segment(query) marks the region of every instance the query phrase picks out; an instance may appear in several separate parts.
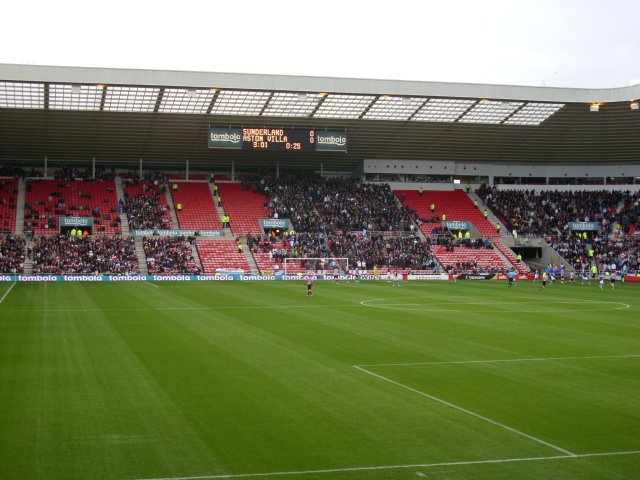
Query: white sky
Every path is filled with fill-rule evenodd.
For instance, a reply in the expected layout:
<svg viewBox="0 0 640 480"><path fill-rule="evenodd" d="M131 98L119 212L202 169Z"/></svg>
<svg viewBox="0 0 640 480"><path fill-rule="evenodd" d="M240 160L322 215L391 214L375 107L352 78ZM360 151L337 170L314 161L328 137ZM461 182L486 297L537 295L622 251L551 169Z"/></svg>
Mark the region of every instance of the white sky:
<svg viewBox="0 0 640 480"><path fill-rule="evenodd" d="M12 0L2 5L2 25L0 29L0 63L107 67L320 76L594 88L640 84L640 0L396 0L392 1L308 0L223 0L150 1L146 0L70 1Z"/></svg>

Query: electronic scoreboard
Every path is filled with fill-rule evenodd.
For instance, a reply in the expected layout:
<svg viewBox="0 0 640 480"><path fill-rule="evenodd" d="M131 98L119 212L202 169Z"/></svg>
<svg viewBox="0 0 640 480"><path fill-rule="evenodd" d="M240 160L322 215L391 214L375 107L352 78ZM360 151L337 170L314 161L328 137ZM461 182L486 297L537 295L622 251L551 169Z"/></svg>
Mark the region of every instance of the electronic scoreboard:
<svg viewBox="0 0 640 480"><path fill-rule="evenodd" d="M259 151L347 151L347 135L345 131L331 131L312 129L273 128L256 127L226 128L209 127L208 148L237 149Z"/></svg>
<svg viewBox="0 0 640 480"><path fill-rule="evenodd" d="M242 128L242 135L243 149L258 150L291 150L316 151L316 139L315 130L301 130L274 128Z"/></svg>

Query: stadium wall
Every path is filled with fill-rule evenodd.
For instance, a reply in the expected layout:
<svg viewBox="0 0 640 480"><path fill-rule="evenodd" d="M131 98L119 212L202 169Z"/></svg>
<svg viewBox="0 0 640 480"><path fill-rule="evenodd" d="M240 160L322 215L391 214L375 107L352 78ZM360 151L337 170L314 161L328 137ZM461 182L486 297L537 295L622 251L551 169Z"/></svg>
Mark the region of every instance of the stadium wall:
<svg viewBox="0 0 640 480"><path fill-rule="evenodd" d="M363 161L363 173L368 174L427 175L448 175L465 177L474 176L482 176L489 177L492 184L493 177L510 177L581 178L602 178L607 177L640 178L640 155L637 165L584 165L580 166L558 165L524 165L502 164L470 164L447 161L389 160L377 160L368 159Z"/></svg>

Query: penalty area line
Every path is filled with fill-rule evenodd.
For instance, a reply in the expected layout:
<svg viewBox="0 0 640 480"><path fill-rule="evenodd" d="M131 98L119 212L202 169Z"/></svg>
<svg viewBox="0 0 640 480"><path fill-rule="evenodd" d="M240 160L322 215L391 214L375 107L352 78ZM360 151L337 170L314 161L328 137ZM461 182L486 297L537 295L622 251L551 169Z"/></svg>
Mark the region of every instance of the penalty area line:
<svg viewBox="0 0 640 480"><path fill-rule="evenodd" d="M510 463L573 459L614 456L636 455L640 454L640 450L632 451L604 452L595 453L551 456L479 460L413 464L352 467L327 469L292 471L228 474L174 477L140 478L135 480L206 480L263 477L294 476L330 473L336 473L366 471L406 469L413 468L431 468L457 466Z"/></svg>
<svg viewBox="0 0 640 480"><path fill-rule="evenodd" d="M491 424L543 445L570 456L575 456L576 454L551 443L533 436L502 423L469 410L440 398L434 396L401 383L384 376L377 374L359 366L354 366L354 368L382 380L410 391L414 393L437 402L454 409L472 416Z"/></svg>

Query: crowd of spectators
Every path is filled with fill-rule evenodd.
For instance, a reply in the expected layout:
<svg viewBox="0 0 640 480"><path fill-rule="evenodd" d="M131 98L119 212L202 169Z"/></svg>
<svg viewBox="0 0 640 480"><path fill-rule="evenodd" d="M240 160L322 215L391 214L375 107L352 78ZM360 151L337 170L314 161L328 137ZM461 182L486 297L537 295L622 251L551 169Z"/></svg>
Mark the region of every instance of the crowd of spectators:
<svg viewBox="0 0 640 480"><path fill-rule="evenodd" d="M24 238L10 235L0 236L0 273L9 274L20 274L24 272L24 265L26 250L26 243Z"/></svg>
<svg viewBox="0 0 640 480"><path fill-rule="evenodd" d="M456 247L463 247L477 249L493 249L491 240L479 238L475 239L458 238L454 235L448 234L442 234L435 236L435 235L429 238L430 244L435 245L444 246L447 252L453 252Z"/></svg>
<svg viewBox="0 0 640 480"><path fill-rule="evenodd" d="M640 196L639 192L633 195L629 192L615 191L541 191L498 190L484 186L480 191L482 199L489 207L507 226L511 230L515 230L521 235L531 234L543 236L556 230L567 231L569 222L599 222L602 232L613 233L616 229L626 234L635 231L636 227L640 229L640 215L638 207Z"/></svg>
<svg viewBox="0 0 640 480"><path fill-rule="evenodd" d="M315 177L291 175L284 175L279 177L266 177L261 179L257 185L257 192L268 197L265 206L268 215L272 218L290 219L296 230L311 233L323 232L327 226L323 224L314 204L314 199L317 194L317 184L321 183L320 177Z"/></svg>
<svg viewBox="0 0 640 480"><path fill-rule="evenodd" d="M356 179L347 177L328 179L317 184L314 199L317 208L325 224L333 226L335 230L350 231L409 231L413 220L406 208L399 204L388 184L379 184L363 183Z"/></svg>
<svg viewBox="0 0 640 480"><path fill-rule="evenodd" d="M247 242L251 251L256 252L268 253L271 259L276 263L282 263L285 258L349 258L351 268L358 266L369 269L374 267L393 266L418 270L433 269L437 264L429 249L429 245L415 236L385 236L378 234L374 236L363 236L361 232L340 233L327 236L322 233L297 233L293 235L263 236L247 236Z"/></svg>
<svg viewBox="0 0 640 480"><path fill-rule="evenodd" d="M191 247L196 238L180 236L178 237L143 237L143 245L149 274L192 274L196 275L201 273L200 268L196 266Z"/></svg>
<svg viewBox="0 0 640 480"><path fill-rule="evenodd" d="M550 246L566 259L573 268L580 269L593 263L609 266L614 263L619 270L626 266L628 272L640 272L639 262L640 236L615 236L611 237L599 234L595 234L585 239L575 235L564 237L554 234L546 237Z"/></svg>
<svg viewBox="0 0 640 480"><path fill-rule="evenodd" d="M323 232L329 234L337 232L364 231L409 231L412 221L410 213L398 203L388 184L363 183L357 179L349 177L325 179L318 176L289 175L277 177L268 177L261 179L257 185L257 191L267 197L265 207L272 218L289 218L297 230L312 233Z"/></svg>
<svg viewBox="0 0 640 480"><path fill-rule="evenodd" d="M252 252L260 252L270 254L270 258L276 262L281 263L286 258L301 258L330 257L331 253L327 245L326 239L324 233L314 233L300 232L290 235L286 232L282 232L277 236L274 231L273 235L266 235L258 236L249 234L247 237L247 244Z"/></svg>
<svg viewBox="0 0 640 480"><path fill-rule="evenodd" d="M355 268L355 262L360 261L370 270L376 265L380 267L385 266L416 270L424 270L436 268L436 261L429 249L429 244L414 236L388 236L378 235L371 237L361 237L354 233L343 235L328 239L328 245L333 257L346 257L350 259L351 266Z"/></svg>
<svg viewBox="0 0 640 480"><path fill-rule="evenodd" d="M43 236L35 238L32 258L34 274L120 274L139 273L139 266L136 254L134 239L110 236L86 237L73 237L60 234L61 235Z"/></svg>
<svg viewBox="0 0 640 480"><path fill-rule="evenodd" d="M115 170L113 169L98 168L94 169L80 169L76 167L62 167L54 171L53 177L56 179L67 180L99 181L111 180L115 178Z"/></svg>
<svg viewBox="0 0 640 480"><path fill-rule="evenodd" d="M515 231L520 235L530 235L541 236L564 258L575 268L579 268L586 263L597 262L616 263L619 268L624 264L633 264L635 258L637 269L637 238L628 237L640 229L640 192L633 194L627 191L541 191L499 190L483 186L479 192L483 200L511 231ZM579 233L570 229L569 222L596 222L599 226L599 231L585 231Z"/></svg>
<svg viewBox="0 0 640 480"><path fill-rule="evenodd" d="M15 188L15 181L7 179L0 178L0 230L8 232L12 230L12 221L15 217L15 213L17 209L16 202L18 194L18 188Z"/></svg>
<svg viewBox="0 0 640 480"><path fill-rule="evenodd" d="M170 208L167 204L162 202L162 195L165 189L165 184L156 185L146 182L142 184L142 193L131 197L125 190L125 199L124 210L127 216L129 223L131 229L165 229L169 228L169 219L167 215Z"/></svg>
<svg viewBox="0 0 640 480"><path fill-rule="evenodd" d="M25 177L25 172L23 168L18 166L0 165L0 176L5 177Z"/></svg>
<svg viewBox="0 0 640 480"><path fill-rule="evenodd" d="M417 269L426 269L435 267L435 262L426 243L411 234L416 230L412 214L398 202L388 184L363 183L356 178L322 178L318 176L293 175L276 178L270 177L256 181L256 190L268 197L265 207L272 218L289 218L297 234L284 238L275 237L248 238L250 248L269 253L277 262L287 257L309 258L316 257L348 257L354 269L357 263L365 264L369 270L375 265ZM384 231L398 236L383 236Z"/></svg>

